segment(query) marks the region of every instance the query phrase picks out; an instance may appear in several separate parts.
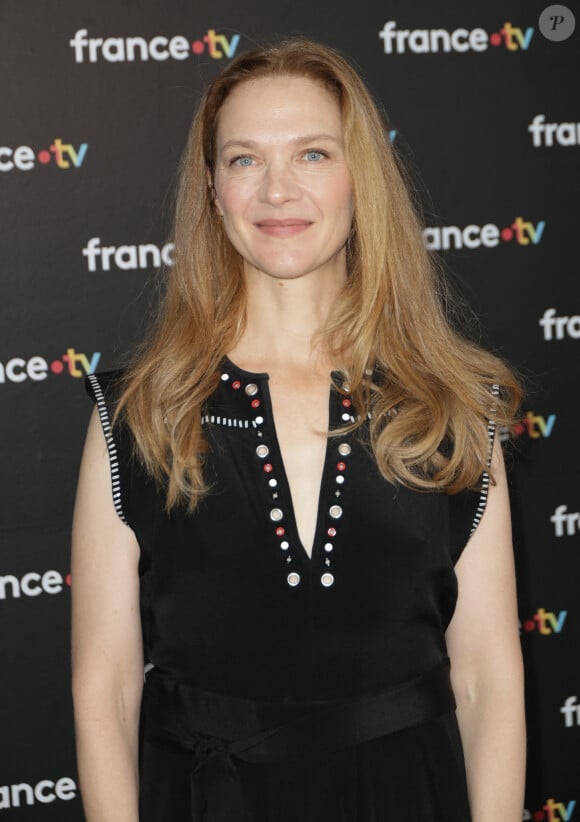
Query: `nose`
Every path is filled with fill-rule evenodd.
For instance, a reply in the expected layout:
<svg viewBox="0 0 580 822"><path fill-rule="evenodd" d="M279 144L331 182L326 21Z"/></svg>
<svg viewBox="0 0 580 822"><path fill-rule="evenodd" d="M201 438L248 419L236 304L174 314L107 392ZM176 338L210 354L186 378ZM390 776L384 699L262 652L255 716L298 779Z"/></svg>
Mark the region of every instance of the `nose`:
<svg viewBox="0 0 580 822"><path fill-rule="evenodd" d="M261 197L263 201L276 206L281 205L289 201L297 199L300 195L300 188L291 169L286 162L273 161L269 163L265 170L261 188Z"/></svg>

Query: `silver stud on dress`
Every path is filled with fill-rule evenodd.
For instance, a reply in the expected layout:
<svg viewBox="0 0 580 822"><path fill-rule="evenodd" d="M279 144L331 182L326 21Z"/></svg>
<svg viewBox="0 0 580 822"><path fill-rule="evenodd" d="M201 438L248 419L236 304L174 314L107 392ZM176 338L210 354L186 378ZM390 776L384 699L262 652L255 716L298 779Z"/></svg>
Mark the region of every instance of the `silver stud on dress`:
<svg viewBox="0 0 580 822"><path fill-rule="evenodd" d="M330 572L326 572L322 574L321 578L321 582L324 587L329 587L333 585L334 581L334 576Z"/></svg>
<svg viewBox="0 0 580 822"><path fill-rule="evenodd" d="M294 587L298 585L300 581L300 575L296 572L290 572L287 577L287 581L289 586Z"/></svg>
<svg viewBox="0 0 580 822"><path fill-rule="evenodd" d="M330 516L334 519L338 519L342 516L343 512L343 510L341 506L338 505L334 505L330 507L329 512Z"/></svg>
<svg viewBox="0 0 580 822"><path fill-rule="evenodd" d="M272 521L276 522L280 521L283 517L283 513L281 509L277 508L273 508L270 512L270 517Z"/></svg>
<svg viewBox="0 0 580 822"><path fill-rule="evenodd" d="M256 450L256 454L261 458L265 458L269 453L269 448L265 444L261 444L257 446Z"/></svg>
<svg viewBox="0 0 580 822"><path fill-rule="evenodd" d="M348 456L351 452L351 447L348 443L344 442L346 443L341 443L338 447L338 451L341 456Z"/></svg>
<svg viewBox="0 0 580 822"><path fill-rule="evenodd" d="M249 396L254 396L258 391L258 387L255 383L250 383L245 386L245 393Z"/></svg>

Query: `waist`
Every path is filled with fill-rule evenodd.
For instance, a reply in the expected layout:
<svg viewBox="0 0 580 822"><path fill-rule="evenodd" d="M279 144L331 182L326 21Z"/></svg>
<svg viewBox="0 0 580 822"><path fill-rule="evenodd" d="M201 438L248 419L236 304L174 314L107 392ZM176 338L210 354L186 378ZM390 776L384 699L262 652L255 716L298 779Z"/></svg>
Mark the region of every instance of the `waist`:
<svg viewBox="0 0 580 822"><path fill-rule="evenodd" d="M145 734L164 739L193 752L211 743L220 751L249 762L272 762L301 757L307 751L312 754L360 743L423 723L454 710L455 701L450 682L448 661L437 668L399 684L374 693L344 700L301 702L263 702L206 691L180 682L154 669L148 675L144 691L142 713Z"/></svg>

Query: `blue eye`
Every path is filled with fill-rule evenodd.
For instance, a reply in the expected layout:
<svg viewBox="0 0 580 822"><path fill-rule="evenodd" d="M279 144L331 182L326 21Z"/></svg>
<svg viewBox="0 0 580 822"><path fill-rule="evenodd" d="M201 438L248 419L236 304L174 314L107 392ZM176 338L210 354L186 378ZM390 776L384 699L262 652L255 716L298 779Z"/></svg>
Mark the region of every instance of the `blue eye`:
<svg viewBox="0 0 580 822"><path fill-rule="evenodd" d="M231 165L237 165L243 167L248 167L252 165L252 159L248 156L240 156L235 158L231 161Z"/></svg>
<svg viewBox="0 0 580 822"><path fill-rule="evenodd" d="M321 151L315 150L311 150L306 152L305 156L308 161L318 161L325 156Z"/></svg>

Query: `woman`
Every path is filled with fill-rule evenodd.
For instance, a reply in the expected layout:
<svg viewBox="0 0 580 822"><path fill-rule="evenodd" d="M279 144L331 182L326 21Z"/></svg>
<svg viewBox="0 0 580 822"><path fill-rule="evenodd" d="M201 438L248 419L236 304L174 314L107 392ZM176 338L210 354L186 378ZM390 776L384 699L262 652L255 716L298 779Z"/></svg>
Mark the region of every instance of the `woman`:
<svg viewBox="0 0 580 822"><path fill-rule="evenodd" d="M96 405L83 457L73 531L73 678L81 785L87 821L376 822L404 818L420 822L519 822L522 812L524 744L521 667L505 474L500 449L493 446L494 423L509 424L519 398L519 387L503 363L458 336L447 324L418 223L377 108L351 66L333 50L307 41L297 40L237 57L211 85L195 117L183 163L175 219L176 257L157 327L127 373L88 378Z"/></svg>

